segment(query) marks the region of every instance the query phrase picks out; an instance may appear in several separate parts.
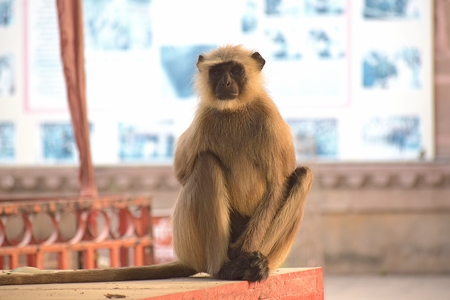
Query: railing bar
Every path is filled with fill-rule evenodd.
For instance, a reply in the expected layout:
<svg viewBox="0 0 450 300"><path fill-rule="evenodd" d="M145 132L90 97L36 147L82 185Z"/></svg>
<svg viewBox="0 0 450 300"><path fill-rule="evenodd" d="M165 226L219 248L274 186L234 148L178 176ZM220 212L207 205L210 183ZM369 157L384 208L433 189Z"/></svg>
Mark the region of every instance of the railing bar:
<svg viewBox="0 0 450 300"><path fill-rule="evenodd" d="M84 269L93 269L96 267L95 260L95 252L94 248L88 248L84 251L83 252L83 256L84 262L83 260Z"/></svg>
<svg viewBox="0 0 450 300"><path fill-rule="evenodd" d="M111 267L120 267L119 260L119 246L115 246L110 248L110 263Z"/></svg>
<svg viewBox="0 0 450 300"><path fill-rule="evenodd" d="M19 254L17 253L11 253L10 256L10 269L14 269L18 267L19 266L19 262L18 258Z"/></svg>
<svg viewBox="0 0 450 300"><path fill-rule="evenodd" d="M69 269L68 256L68 251L58 251L58 268L61 269L65 270Z"/></svg>
<svg viewBox="0 0 450 300"><path fill-rule="evenodd" d="M33 253L29 254L27 254L27 265L33 267L37 267L37 260L36 255L38 254L34 251Z"/></svg>
<svg viewBox="0 0 450 300"><path fill-rule="evenodd" d="M134 248L134 265L136 266L140 266L144 264L143 253L143 248L142 244L136 244Z"/></svg>

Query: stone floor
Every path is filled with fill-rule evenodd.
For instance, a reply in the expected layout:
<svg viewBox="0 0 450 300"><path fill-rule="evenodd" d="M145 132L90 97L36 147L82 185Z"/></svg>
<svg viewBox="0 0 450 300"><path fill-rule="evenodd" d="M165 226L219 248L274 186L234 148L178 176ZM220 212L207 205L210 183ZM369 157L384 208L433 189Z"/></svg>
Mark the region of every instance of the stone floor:
<svg viewBox="0 0 450 300"><path fill-rule="evenodd" d="M324 275L325 295L325 300L385 300L397 300L401 299L414 300L441 300L450 299L450 275L446 276L379 276L357 275L348 276L342 275Z"/></svg>

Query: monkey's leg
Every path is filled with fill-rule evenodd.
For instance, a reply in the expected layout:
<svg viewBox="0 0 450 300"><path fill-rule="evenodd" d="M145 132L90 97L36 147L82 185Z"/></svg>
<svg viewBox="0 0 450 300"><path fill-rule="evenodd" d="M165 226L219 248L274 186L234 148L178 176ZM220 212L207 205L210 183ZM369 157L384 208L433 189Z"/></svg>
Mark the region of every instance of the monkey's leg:
<svg viewBox="0 0 450 300"><path fill-rule="evenodd" d="M312 173L308 168L300 167L295 170L289 178L284 200L267 231L264 238L263 243L259 250L251 253L242 253L237 257L226 263L217 275L218 278L225 279L242 279L252 281L258 281L267 278L268 274L280 265L286 257L292 245L301 222L305 205L307 195L310 189L313 179ZM245 224L246 221L239 217L234 217L238 220L237 224ZM238 225L242 233L245 229L245 226ZM239 235L239 232L235 234Z"/></svg>
<svg viewBox="0 0 450 300"><path fill-rule="evenodd" d="M289 179L288 188L285 195L285 199L282 206L279 210L274 219L266 234L260 251L268 258L270 272L281 265L289 253L301 223L303 215L307 197L313 181L313 175L310 169L306 167L298 167L292 174Z"/></svg>
<svg viewBox="0 0 450 300"><path fill-rule="evenodd" d="M229 225L229 199L222 166L219 160L212 153L201 153L197 158L191 174L182 187L173 215L173 242L176 255L183 263L199 272L206 272L212 274L216 274L227 259L227 252L230 234Z"/></svg>
<svg viewBox="0 0 450 300"><path fill-rule="evenodd" d="M237 280L260 281L268 277L269 273L268 262L265 256L258 251L250 252L241 252L237 256L233 248L229 247L228 250L228 257L231 261L226 262L217 274L213 274L219 279L232 280ZM230 245L232 245L244 233L250 220L250 217L243 216L236 212L232 211L230 214L230 230L231 228Z"/></svg>

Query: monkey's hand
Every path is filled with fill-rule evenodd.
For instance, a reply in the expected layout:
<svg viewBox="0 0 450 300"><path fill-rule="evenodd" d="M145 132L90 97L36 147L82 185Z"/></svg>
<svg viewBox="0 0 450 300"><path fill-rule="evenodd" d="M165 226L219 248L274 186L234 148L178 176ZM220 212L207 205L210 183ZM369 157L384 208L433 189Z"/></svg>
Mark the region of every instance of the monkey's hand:
<svg viewBox="0 0 450 300"><path fill-rule="evenodd" d="M246 280L252 282L259 282L265 279L269 276L269 271L267 258L262 254L258 251L249 253L245 252L240 254L237 258L230 261L224 264L221 269L216 276L217 278L227 280Z"/></svg>

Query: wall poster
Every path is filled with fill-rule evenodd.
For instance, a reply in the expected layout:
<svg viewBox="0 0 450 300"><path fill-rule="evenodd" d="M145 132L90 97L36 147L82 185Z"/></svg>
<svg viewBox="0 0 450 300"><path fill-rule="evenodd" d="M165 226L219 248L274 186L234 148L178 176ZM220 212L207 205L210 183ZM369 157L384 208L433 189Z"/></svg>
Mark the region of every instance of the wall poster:
<svg viewBox="0 0 450 300"><path fill-rule="evenodd" d="M364 0L360 1L340 0L237 0L221 1L199 0L83 0L87 89L92 151L95 164L140 163L171 164L177 137L186 129L192 119L197 102L191 85L198 55L223 44L240 44L258 51L267 60L264 69L268 89L283 116L291 126L298 160L311 161L383 161L434 159L432 37L433 29L432 0ZM2 0L0 6L0 161L12 160L16 163L76 163L77 158L68 116L64 83L60 59L55 0ZM22 139L31 135L29 152L16 156L15 144L27 144Z"/></svg>

